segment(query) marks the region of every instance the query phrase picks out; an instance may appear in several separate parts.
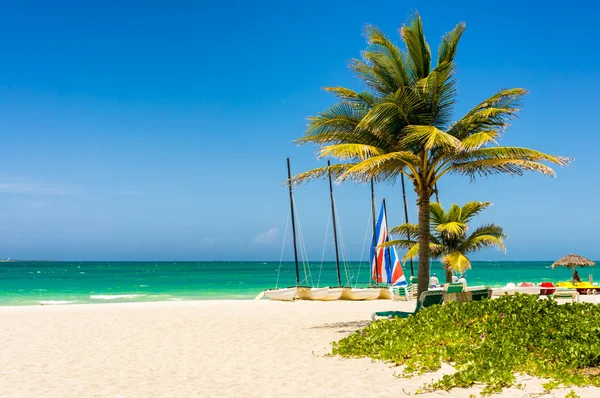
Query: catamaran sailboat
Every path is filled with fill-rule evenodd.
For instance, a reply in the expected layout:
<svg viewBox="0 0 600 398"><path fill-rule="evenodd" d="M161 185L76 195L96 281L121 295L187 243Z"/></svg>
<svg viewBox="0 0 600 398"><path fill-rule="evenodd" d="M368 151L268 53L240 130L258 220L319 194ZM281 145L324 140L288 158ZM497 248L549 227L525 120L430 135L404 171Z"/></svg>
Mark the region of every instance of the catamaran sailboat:
<svg viewBox="0 0 600 398"><path fill-rule="evenodd" d="M306 286L301 286L299 267L295 218L295 210L291 178L291 173L290 160L288 156L287 160L288 182L292 228L294 254L296 277L296 286L284 288L278 288L265 290L263 293L272 300L291 301L295 299L310 300L319 300L326 299L329 295L329 287L317 288Z"/></svg>

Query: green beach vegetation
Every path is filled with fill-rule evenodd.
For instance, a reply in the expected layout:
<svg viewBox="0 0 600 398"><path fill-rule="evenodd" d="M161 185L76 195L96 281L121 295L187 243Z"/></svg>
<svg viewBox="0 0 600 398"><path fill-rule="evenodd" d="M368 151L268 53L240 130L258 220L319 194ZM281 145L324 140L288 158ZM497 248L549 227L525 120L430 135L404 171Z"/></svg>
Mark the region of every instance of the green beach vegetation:
<svg viewBox="0 0 600 398"><path fill-rule="evenodd" d="M438 202L430 203L430 221L429 254L432 259L439 259L445 270L447 283L452 282L452 273L457 272L461 273L472 267L468 255L488 247L495 247L505 251L504 241L505 235L502 227L495 224L486 224L475 229L472 233L468 234L470 223L474 217L490 206L490 202L471 201L462 206L453 203L447 212ZM417 236L419 226L415 224L404 224L391 229L390 233L402 238L392 240L380 246L396 246L407 249L404 260L417 257L419 252L419 241L409 239Z"/></svg>
<svg viewBox="0 0 600 398"><path fill-rule="evenodd" d="M447 390L458 387L467 388L478 382L484 385L483 394L491 394L511 386L520 387L514 374L526 374L551 380L543 386L549 390L561 386L571 386L600 385L600 306L590 303L558 304L554 299L540 300L537 296L518 295L467 303L450 302L443 306L428 307L405 319L379 320L333 344L332 354L347 357L367 357L392 363L403 367L401 376L408 377L439 369L442 362L452 364L457 371L422 387L422 391Z"/></svg>
<svg viewBox="0 0 600 398"><path fill-rule="evenodd" d="M417 195L418 214L418 294L427 290L429 281L430 233L430 199L441 177L452 174L463 175L472 178L497 174L521 175L526 171L534 171L553 176L555 171L546 164L566 165L570 158L550 155L529 148L499 146L497 141L519 111L526 90L521 88L502 90L482 101L457 121L453 122L453 111L457 93L455 55L466 24L461 23L443 37L437 51L437 60L434 65L431 51L424 34L421 18L417 15L399 30L406 50L401 49L379 29L370 25L365 30L368 46L362 53L362 59L352 59L350 68L365 86L365 90L359 92L342 87L326 87L339 101L323 112L310 118L306 134L297 141L301 144L310 143L319 145L319 157L329 156L338 159L340 163L307 171L292 178L297 183L327 176L330 171L338 180L394 182L401 175L412 182Z"/></svg>

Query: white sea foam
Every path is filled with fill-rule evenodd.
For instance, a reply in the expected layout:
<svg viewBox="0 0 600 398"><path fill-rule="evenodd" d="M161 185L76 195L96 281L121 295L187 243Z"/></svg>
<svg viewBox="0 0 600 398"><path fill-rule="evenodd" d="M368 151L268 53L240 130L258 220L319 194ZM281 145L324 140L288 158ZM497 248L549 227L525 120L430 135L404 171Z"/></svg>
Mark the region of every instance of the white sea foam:
<svg viewBox="0 0 600 398"><path fill-rule="evenodd" d="M91 295L89 299L104 300L127 299L136 298L136 297L145 296L144 294L125 294L123 295Z"/></svg>
<svg viewBox="0 0 600 398"><path fill-rule="evenodd" d="M139 287L149 287L149 285L146 285L140 284Z"/></svg>
<svg viewBox="0 0 600 398"><path fill-rule="evenodd" d="M75 301L61 300L44 300L38 302L42 305L57 305L70 304L75 303Z"/></svg>

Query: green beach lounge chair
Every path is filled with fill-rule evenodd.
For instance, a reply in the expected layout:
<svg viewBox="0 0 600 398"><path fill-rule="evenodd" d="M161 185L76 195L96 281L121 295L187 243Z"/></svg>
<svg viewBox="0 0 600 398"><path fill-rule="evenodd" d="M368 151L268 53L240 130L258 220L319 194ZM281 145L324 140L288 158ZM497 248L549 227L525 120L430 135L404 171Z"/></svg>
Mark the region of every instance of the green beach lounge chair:
<svg viewBox="0 0 600 398"><path fill-rule="evenodd" d="M461 283L447 283L443 285L444 298L444 302L456 301L460 302L464 302L471 301L471 297L470 293L464 291L464 285Z"/></svg>
<svg viewBox="0 0 600 398"><path fill-rule="evenodd" d="M444 291L449 294L454 293L459 293L463 292L464 288L464 287L463 283L448 283L444 285Z"/></svg>
<svg viewBox="0 0 600 398"><path fill-rule="evenodd" d="M422 293L420 298L417 303L416 309L412 312L394 311L390 311L376 312L372 314L372 319L375 320L379 318L392 318L396 317L401 318L406 318L410 315L413 315L422 309L434 305L440 305L443 303L444 293L443 291L427 291Z"/></svg>
<svg viewBox="0 0 600 398"><path fill-rule="evenodd" d="M471 300L474 301L480 301L484 299L490 299L492 296L492 290L490 287L486 287L488 288L474 290L470 291L471 295Z"/></svg>

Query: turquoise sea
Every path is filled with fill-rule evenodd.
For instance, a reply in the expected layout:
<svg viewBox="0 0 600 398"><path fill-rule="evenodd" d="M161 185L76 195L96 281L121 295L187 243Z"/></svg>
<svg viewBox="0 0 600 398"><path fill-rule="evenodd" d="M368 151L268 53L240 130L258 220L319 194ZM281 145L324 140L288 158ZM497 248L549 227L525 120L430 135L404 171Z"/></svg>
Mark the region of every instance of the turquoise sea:
<svg viewBox="0 0 600 398"><path fill-rule="evenodd" d="M229 262L0 262L0 305L43 305L78 303L99 303L145 301L214 299L252 299L265 288L271 288L275 286L280 268L278 286L295 285L295 271L293 262ZM473 262L473 268L465 274L469 285L502 286L509 282L531 281L536 282L549 280L554 282L570 279L571 272L564 268L550 269L551 261L536 261L532 262ZM314 286L336 285L335 262L320 263L316 262L302 268L301 278ZM349 279L354 283L367 284L369 271L367 263L352 262L347 264L342 271L342 281ZM582 280L586 280L591 272L595 281L600 281L600 270L594 267L578 270ZM439 263L432 263L433 271L442 279L443 271ZM404 268L405 274L410 275L408 263Z"/></svg>

